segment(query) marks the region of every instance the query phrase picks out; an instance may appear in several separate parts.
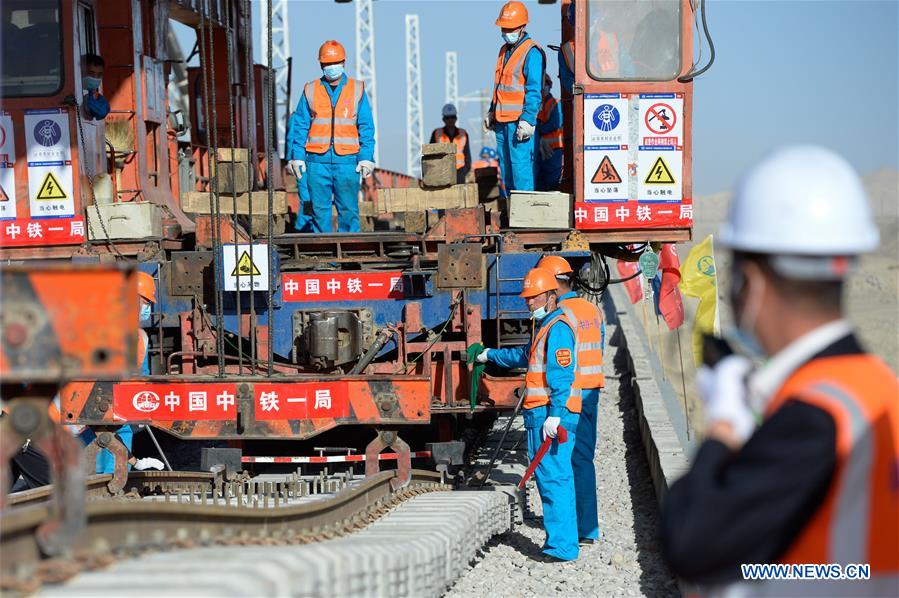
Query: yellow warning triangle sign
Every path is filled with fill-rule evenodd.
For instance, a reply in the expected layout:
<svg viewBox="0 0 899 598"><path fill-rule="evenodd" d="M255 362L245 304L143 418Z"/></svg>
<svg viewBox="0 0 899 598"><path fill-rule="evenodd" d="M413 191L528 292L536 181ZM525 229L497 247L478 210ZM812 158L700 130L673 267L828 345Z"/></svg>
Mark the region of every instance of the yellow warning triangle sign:
<svg viewBox="0 0 899 598"><path fill-rule="evenodd" d="M240 257L234 269L231 274L232 277L241 276L261 276L261 272L253 262L249 252L245 250Z"/></svg>
<svg viewBox="0 0 899 598"><path fill-rule="evenodd" d="M52 172L48 172L41 185L36 197L37 200L63 200L67 199L67 194L58 181Z"/></svg>
<svg viewBox="0 0 899 598"><path fill-rule="evenodd" d="M595 184L600 184L605 183L612 184L621 183L622 180L609 157L606 155L601 162L593 176L591 182Z"/></svg>
<svg viewBox="0 0 899 598"><path fill-rule="evenodd" d="M659 156L649 171L644 181L645 184L674 184L675 181L670 169L665 162L662 156Z"/></svg>
<svg viewBox="0 0 899 598"><path fill-rule="evenodd" d="M1 183L0 186L0 202L4 202L9 201L9 197L2 185Z"/></svg>

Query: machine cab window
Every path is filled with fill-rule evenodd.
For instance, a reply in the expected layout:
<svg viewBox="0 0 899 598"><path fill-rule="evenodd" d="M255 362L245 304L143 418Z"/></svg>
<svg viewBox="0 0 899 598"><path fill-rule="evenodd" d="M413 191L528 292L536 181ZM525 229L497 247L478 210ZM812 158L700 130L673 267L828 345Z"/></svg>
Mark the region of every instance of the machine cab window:
<svg viewBox="0 0 899 598"><path fill-rule="evenodd" d="M4 0L0 9L0 27L2 31L2 49L0 61L0 91L3 97L50 96L57 94L63 83L63 68L62 37L60 21L60 0Z"/></svg>
<svg viewBox="0 0 899 598"><path fill-rule="evenodd" d="M594 80L631 80L664 81L672 80L680 74L681 66L680 12L682 3L672 0L590 0L587 13L588 31L588 49L587 72Z"/></svg>

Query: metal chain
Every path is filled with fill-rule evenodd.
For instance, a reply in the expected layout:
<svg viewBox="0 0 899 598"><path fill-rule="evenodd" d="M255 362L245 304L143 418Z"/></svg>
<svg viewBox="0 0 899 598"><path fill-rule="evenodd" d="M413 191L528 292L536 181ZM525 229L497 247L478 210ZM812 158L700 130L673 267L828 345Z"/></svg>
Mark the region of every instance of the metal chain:
<svg viewBox="0 0 899 598"><path fill-rule="evenodd" d="M89 169L85 167L84 160L87 154L87 151L81 115L82 106L75 100L74 105L74 109L79 132L79 136L82 152L80 163L81 164L88 179L91 200L97 214L106 243L115 254L123 259L127 259L118 249L112 241L100 212L96 199L94 189L93 177L90 173ZM93 227L87 213L87 206L83 206L86 221L88 228L88 236L93 238Z"/></svg>

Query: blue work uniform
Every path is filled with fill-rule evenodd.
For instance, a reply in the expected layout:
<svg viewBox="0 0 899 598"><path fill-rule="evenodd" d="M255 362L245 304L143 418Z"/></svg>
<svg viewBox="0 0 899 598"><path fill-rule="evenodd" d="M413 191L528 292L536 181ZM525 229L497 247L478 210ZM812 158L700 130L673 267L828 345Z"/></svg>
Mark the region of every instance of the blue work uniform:
<svg viewBox="0 0 899 598"><path fill-rule="evenodd" d="M356 232L360 230L358 204L361 178L355 167L361 161L373 161L375 146L375 134L374 121L367 95L363 93L358 106L357 122L360 144L359 153L343 155L335 154L333 145L323 154L307 153L305 147L311 123L311 108L303 93L289 124L285 152L287 160L302 160L306 162L306 175L312 206L312 227L314 232L332 232L332 197L338 209L338 232ZM333 109L348 78L344 74L334 88L323 76L321 80L330 98Z"/></svg>
<svg viewBox="0 0 899 598"><path fill-rule="evenodd" d="M536 191L551 191L558 190L563 164L563 148L555 148L548 159L544 159L541 151L536 151ZM561 104L556 102L555 107L549 111L545 122L538 119L536 135L542 143L542 137L550 133L563 130Z"/></svg>
<svg viewBox="0 0 899 598"><path fill-rule="evenodd" d="M575 560L578 556L578 532L574 478L572 467L572 453L577 441L579 414L569 411L566 405L575 378L576 362L575 340L573 330L562 321L556 321L549 330L546 343L546 378L550 393L550 404L522 410L527 435L529 459L533 459L542 442L542 427L547 417L559 417L568 434L568 441L564 443L554 442L536 469L536 481L543 507L546 540L543 549L544 554L563 560ZM500 349L493 349L488 352L488 360L502 367L509 368L527 367L531 349L529 345ZM561 310L557 309L542 319L538 332L547 323L561 315ZM560 365L556 358L557 352L564 352L570 358L566 366Z"/></svg>
<svg viewBox="0 0 899 598"><path fill-rule="evenodd" d="M519 121L501 123L496 121L494 130L497 144L498 157L506 194L513 190L533 191L535 187L534 176L534 160L536 137L536 132L527 141L518 141L515 135ZM519 119L536 126L542 99L543 76L545 69L543 52L535 46L529 50L524 62L523 71L525 78L525 97L523 110ZM506 44L504 59L508 60L515 48L530 36L526 32L514 46ZM491 113L495 107L491 104Z"/></svg>
<svg viewBox="0 0 899 598"><path fill-rule="evenodd" d="M97 98L93 98L93 93L89 92L84 97L84 106L87 113L92 119L99 120L104 120L110 111L110 106L107 100L102 94L98 94Z"/></svg>
<svg viewBox="0 0 899 598"><path fill-rule="evenodd" d="M581 412L578 423L576 439L572 454L572 464L576 499L578 534L579 538L593 540L598 539L598 509L596 476L594 460L597 438L597 416L600 388L582 389L582 401ZM559 302L578 297L576 293L572 291L560 296ZM604 320L601 324L601 341L604 347Z"/></svg>
<svg viewBox="0 0 899 598"><path fill-rule="evenodd" d="M297 181L297 189L299 200L299 207L294 229L298 232L307 233L314 232L313 226L314 218L306 214L306 207L311 200L308 181L309 177L305 176ZM330 217L328 221L330 224Z"/></svg>

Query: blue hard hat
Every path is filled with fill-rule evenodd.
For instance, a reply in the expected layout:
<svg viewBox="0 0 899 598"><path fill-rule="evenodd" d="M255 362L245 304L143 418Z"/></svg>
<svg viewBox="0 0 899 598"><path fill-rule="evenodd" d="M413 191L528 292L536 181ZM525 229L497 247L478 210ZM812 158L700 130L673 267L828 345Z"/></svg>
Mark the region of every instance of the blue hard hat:
<svg viewBox="0 0 899 598"><path fill-rule="evenodd" d="M442 117L457 117L457 110L454 104L448 103L443 106L442 111Z"/></svg>

